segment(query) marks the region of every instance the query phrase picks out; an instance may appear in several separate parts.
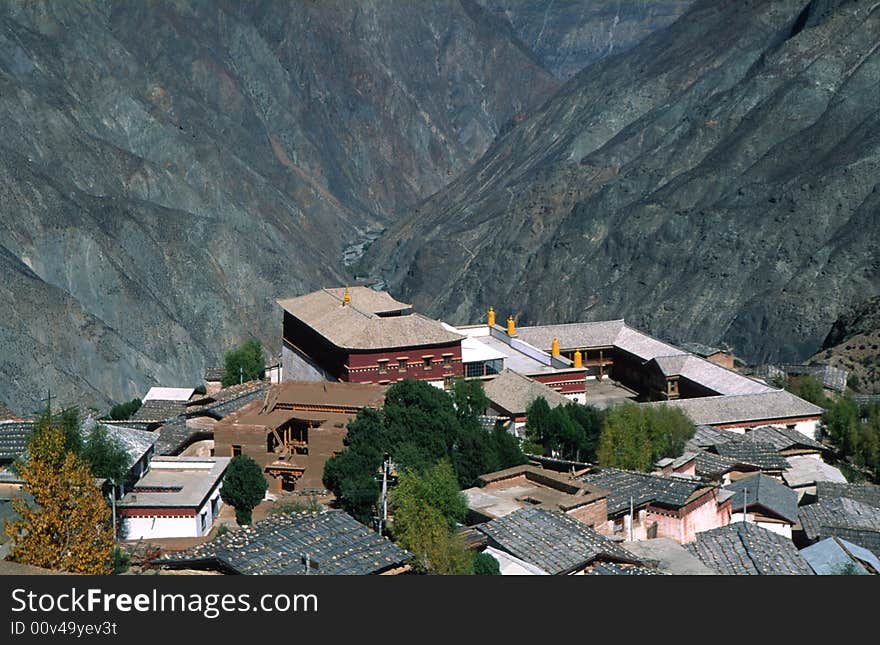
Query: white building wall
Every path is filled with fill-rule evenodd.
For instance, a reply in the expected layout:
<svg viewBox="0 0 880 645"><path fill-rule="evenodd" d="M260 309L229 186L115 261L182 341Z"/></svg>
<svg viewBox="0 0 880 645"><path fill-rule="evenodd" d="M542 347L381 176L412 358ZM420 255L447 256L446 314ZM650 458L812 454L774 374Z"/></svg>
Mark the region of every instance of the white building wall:
<svg viewBox="0 0 880 645"><path fill-rule="evenodd" d="M198 517L186 516L184 517L126 517L122 518L121 526L123 539L129 540L186 537L200 537Z"/></svg>
<svg viewBox="0 0 880 645"><path fill-rule="evenodd" d="M783 523L769 522L755 521L754 514L749 513L748 516L748 522L788 538L791 539L792 535L792 529L791 525ZM732 524L743 521L743 516L742 511L738 513L732 513L730 523Z"/></svg>

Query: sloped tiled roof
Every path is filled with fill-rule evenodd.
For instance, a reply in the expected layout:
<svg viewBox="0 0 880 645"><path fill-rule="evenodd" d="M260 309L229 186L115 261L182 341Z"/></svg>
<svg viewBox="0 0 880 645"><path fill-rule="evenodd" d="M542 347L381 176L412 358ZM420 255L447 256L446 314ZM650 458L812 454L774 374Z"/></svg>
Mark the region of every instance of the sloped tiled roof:
<svg viewBox="0 0 880 645"><path fill-rule="evenodd" d="M797 430L783 427L767 426L762 426L746 432L747 439L772 444L778 451L798 448L807 449L813 449L823 451L828 450L825 446Z"/></svg>
<svg viewBox="0 0 880 645"><path fill-rule="evenodd" d="M819 501L844 497L860 502L867 505L880 508L880 486L868 483L844 483L821 481L816 483L816 494Z"/></svg>
<svg viewBox="0 0 880 645"><path fill-rule="evenodd" d="M638 558L583 523L560 512L534 508L523 508L505 516L474 527L487 536L492 545L542 569L552 575L566 574L577 570L598 559L638 564Z"/></svg>
<svg viewBox="0 0 880 645"><path fill-rule="evenodd" d="M741 479L726 486L724 488L735 493L731 500L733 511L741 511L744 501L750 511L758 506L772 514L793 524L798 520L798 494L772 477L759 473L759 474Z"/></svg>
<svg viewBox="0 0 880 645"><path fill-rule="evenodd" d="M462 339L463 335L449 331L439 322L415 313L406 313L402 315L382 316L383 312L410 311L410 305L398 302L385 292L378 292L365 287L350 288L351 302L343 306L343 289L325 289L295 298L277 300L278 304L286 311L309 326L337 347L351 349L372 349L406 347L453 343Z"/></svg>
<svg viewBox="0 0 880 645"><path fill-rule="evenodd" d="M304 555L308 555L311 564L310 575L362 575L377 574L403 565L411 558L411 554L366 527L341 510L330 510L317 513L285 514L274 515L249 527L227 533L209 542L185 551L172 554L155 562L162 564L172 564L178 567L187 567L214 562L233 572L248 575L284 575L305 573Z"/></svg>
<svg viewBox="0 0 880 645"><path fill-rule="evenodd" d="M817 575L839 575L848 570L854 575L875 575L880 574L880 559L871 551L838 537L831 537L820 541L801 550L800 553Z"/></svg>
<svg viewBox="0 0 880 645"><path fill-rule="evenodd" d="M739 460L745 463L757 465L763 470L787 470L791 465L776 449L772 444L755 441L742 440L740 441L732 441L715 445L714 450L720 455Z"/></svg>
<svg viewBox="0 0 880 645"><path fill-rule="evenodd" d="M791 466L781 474L787 486L794 488L809 486L823 482L846 482L846 479L839 469L813 456L793 456L786 458Z"/></svg>
<svg viewBox="0 0 880 645"><path fill-rule="evenodd" d="M128 467L130 468L150 450L159 438L156 433L113 424L109 425L101 423L111 438L120 443L128 455ZM86 439L98 424L93 418L89 417L83 421L82 428L83 434Z"/></svg>
<svg viewBox="0 0 880 645"><path fill-rule="evenodd" d="M616 575L630 576L641 575L666 575L658 570L636 565L623 565L612 562L602 562L593 567L586 575Z"/></svg>
<svg viewBox="0 0 880 645"><path fill-rule="evenodd" d="M690 444L700 448L707 448L722 443L739 440L743 438L743 434L729 430L702 425L696 428L694 436L689 441Z"/></svg>
<svg viewBox="0 0 880 645"><path fill-rule="evenodd" d="M143 421L162 422L176 417L184 413L185 407L185 402L179 401L150 400L143 402L142 406L132 415L131 419L135 421Z"/></svg>
<svg viewBox="0 0 880 645"><path fill-rule="evenodd" d="M184 412L186 417L203 416L209 416L216 419L221 419L251 402L264 397L266 392L270 389L271 384L264 381L256 380L230 386L222 389L211 395L205 395L187 402Z"/></svg>
<svg viewBox="0 0 880 645"><path fill-rule="evenodd" d="M824 410L784 390L773 390L768 388L763 392L737 395L715 396L681 399L649 403L644 405L664 405L682 409L696 425L714 425L802 417L821 417Z"/></svg>
<svg viewBox="0 0 880 645"><path fill-rule="evenodd" d="M880 551L880 509L845 497L834 499L825 499L812 504L800 507L799 512L800 523L808 539L812 541L833 536L841 537L876 553Z"/></svg>
<svg viewBox="0 0 880 645"><path fill-rule="evenodd" d="M531 403L539 397L543 397L551 409L571 402L565 396L543 384L519 373L505 369L493 379L483 384L484 391L489 400L502 409L513 415L524 414Z"/></svg>
<svg viewBox="0 0 880 645"><path fill-rule="evenodd" d="M630 510L630 499L636 508L648 503L671 508L680 508L693 499L695 494L708 489L707 485L700 481L616 469L606 468L597 473L591 473L578 478L583 482L608 491L607 510L609 517L621 512Z"/></svg>
<svg viewBox="0 0 880 645"><path fill-rule="evenodd" d="M751 523L743 522L735 522L726 526L698 533L694 542L684 546L711 569L720 575L812 575L813 571L801 556L791 540L783 536Z"/></svg>
<svg viewBox="0 0 880 645"><path fill-rule="evenodd" d="M625 326L624 321L620 320L574 323L537 326L525 326L517 328L517 336L531 345L545 351L551 351L553 338L557 338L562 350L592 347L608 347L613 346L618 335Z"/></svg>
<svg viewBox="0 0 880 645"><path fill-rule="evenodd" d="M17 421L15 422L4 422L0 423L0 462L8 462L15 461L19 456L23 455L27 448L27 440L34 427L34 421L23 422Z"/></svg>
<svg viewBox="0 0 880 645"><path fill-rule="evenodd" d="M725 474L733 470L741 469L748 470L759 470L759 466L752 464L745 464L741 460L731 457L727 457L706 451L698 451L695 461L696 461L695 472L698 477L710 479L719 479Z"/></svg>

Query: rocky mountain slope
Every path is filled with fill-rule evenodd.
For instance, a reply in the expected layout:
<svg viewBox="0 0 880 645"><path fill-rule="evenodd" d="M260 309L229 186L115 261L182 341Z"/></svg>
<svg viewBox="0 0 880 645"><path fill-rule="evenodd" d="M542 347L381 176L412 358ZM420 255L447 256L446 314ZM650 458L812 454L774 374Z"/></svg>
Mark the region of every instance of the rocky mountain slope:
<svg viewBox="0 0 880 645"><path fill-rule="evenodd" d="M728 343L748 361L801 360L816 352L838 315L880 291L880 29L880 3L855 1L755 0L731 3L702 0L672 24L621 55L610 57L576 75L538 112L499 139L475 166L417 209L371 248L369 259L383 269L395 295L454 322L478 321L490 304L503 316L513 313L521 323L626 317L632 323L668 339Z"/></svg>
<svg viewBox="0 0 880 645"><path fill-rule="evenodd" d="M694 0L477 0L481 5L494 14L507 20L520 40L533 51L543 65L560 78L568 79L585 67L613 54L625 51L651 33L674 22Z"/></svg>
<svg viewBox="0 0 880 645"><path fill-rule="evenodd" d="M0 319L0 399L22 414L32 411L50 388L57 402L100 405L141 395L150 384L198 384L205 366L219 364L226 349L253 334L276 346L280 322L273 298L344 281L341 250L369 230L385 226L403 206L437 191L483 153L503 127L544 102L559 85L504 24L470 0L423 3L389 0L299 2L210 0L193 1L18 0L0 3L0 286L7 312Z"/></svg>
<svg viewBox="0 0 880 645"><path fill-rule="evenodd" d="M857 391L866 394L880 394L880 296L869 300L842 315L834 324L824 342L821 350L812 358L811 362L827 364L848 370L851 376L856 376L858 385Z"/></svg>

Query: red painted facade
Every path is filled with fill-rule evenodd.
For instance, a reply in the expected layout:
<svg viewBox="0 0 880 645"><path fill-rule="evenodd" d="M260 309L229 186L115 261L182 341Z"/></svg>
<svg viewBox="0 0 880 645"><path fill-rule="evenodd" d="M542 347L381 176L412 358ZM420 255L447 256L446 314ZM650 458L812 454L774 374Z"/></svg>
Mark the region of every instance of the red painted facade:
<svg viewBox="0 0 880 645"><path fill-rule="evenodd" d="M530 378L564 394L577 394L585 392L586 376L586 370L574 370L576 371L551 372L527 375Z"/></svg>
<svg viewBox="0 0 880 645"><path fill-rule="evenodd" d="M461 348L460 342L436 346L424 346L369 352L347 353L345 365L340 380L358 383L393 383L403 379L432 380L440 380L447 376L463 376L463 370Z"/></svg>

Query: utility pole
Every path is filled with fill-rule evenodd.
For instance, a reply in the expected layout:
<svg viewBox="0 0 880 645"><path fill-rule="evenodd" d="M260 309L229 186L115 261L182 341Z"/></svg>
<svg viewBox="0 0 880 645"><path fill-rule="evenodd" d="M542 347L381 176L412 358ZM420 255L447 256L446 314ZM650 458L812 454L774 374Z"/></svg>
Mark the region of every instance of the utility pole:
<svg viewBox="0 0 880 645"><path fill-rule="evenodd" d="M748 487L744 488L743 511L743 523L747 522L747 505L748 491Z"/></svg>
<svg viewBox="0 0 880 645"><path fill-rule="evenodd" d="M388 497L388 478L390 462L390 455L385 452L383 462L382 488L381 491L381 506L379 514L378 529L379 534L382 535L385 524L387 521Z"/></svg>
<svg viewBox="0 0 880 645"><path fill-rule="evenodd" d="M240 377L240 384L244 383L243 382L243 366L241 366L239 367Z"/></svg>
<svg viewBox="0 0 880 645"><path fill-rule="evenodd" d="M116 484L115 480L111 479L110 480L112 487L111 497L112 513L112 521L114 541L117 539L117 526L116 509L115 498L116 488Z"/></svg>
<svg viewBox="0 0 880 645"><path fill-rule="evenodd" d="M52 401L51 389L47 389L47 398L42 400L47 402L47 409L50 416L51 416L51 399Z"/></svg>

